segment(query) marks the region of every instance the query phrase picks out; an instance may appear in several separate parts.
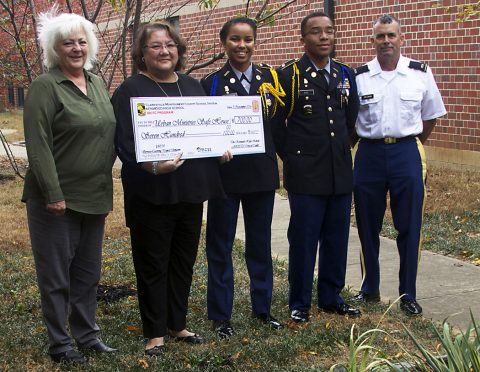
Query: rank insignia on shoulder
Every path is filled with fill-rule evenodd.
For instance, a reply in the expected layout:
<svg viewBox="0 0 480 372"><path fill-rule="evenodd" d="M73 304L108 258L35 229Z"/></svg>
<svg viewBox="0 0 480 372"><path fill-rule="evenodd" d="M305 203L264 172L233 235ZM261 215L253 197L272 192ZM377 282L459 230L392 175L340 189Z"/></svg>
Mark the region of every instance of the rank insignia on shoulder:
<svg viewBox="0 0 480 372"><path fill-rule="evenodd" d="M299 59L297 58L295 59L293 59L288 61L284 63L279 67L282 69L284 69L290 66L299 61Z"/></svg>
<svg viewBox="0 0 480 372"><path fill-rule="evenodd" d="M219 68L218 68L214 70L209 73L202 78L202 80L206 80L207 79L216 73L221 69Z"/></svg>
<svg viewBox="0 0 480 372"><path fill-rule="evenodd" d="M259 62L258 67L263 68L270 69L271 67L271 66L265 63L260 63Z"/></svg>
<svg viewBox="0 0 480 372"><path fill-rule="evenodd" d="M414 61L410 61L409 65L408 67L413 69L418 70L425 72L427 72L428 66L429 65L425 62Z"/></svg>
<svg viewBox="0 0 480 372"><path fill-rule="evenodd" d="M357 76L361 74L369 71L369 69L368 65L363 65L359 67L354 70L355 71L355 75Z"/></svg>
<svg viewBox="0 0 480 372"><path fill-rule="evenodd" d="M339 64L341 64L345 66L350 68L351 67L347 64L335 58L332 58L333 61Z"/></svg>

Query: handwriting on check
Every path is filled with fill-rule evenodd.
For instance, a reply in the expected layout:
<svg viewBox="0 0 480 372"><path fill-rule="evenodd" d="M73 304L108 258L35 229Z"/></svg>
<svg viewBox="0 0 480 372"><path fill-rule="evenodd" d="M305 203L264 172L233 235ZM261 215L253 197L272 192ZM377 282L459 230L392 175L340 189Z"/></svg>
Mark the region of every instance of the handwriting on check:
<svg viewBox="0 0 480 372"><path fill-rule="evenodd" d="M254 115L247 116L235 116L230 119L226 119L221 117L205 119L206 118L200 118L196 120L186 120L180 119L168 121L169 120L158 120L160 119L152 120L146 120L142 122L141 126L144 127L164 127L187 126L223 126L229 124L256 124L260 123L260 116Z"/></svg>
<svg viewBox="0 0 480 372"><path fill-rule="evenodd" d="M258 134L259 130L236 130L231 124L256 124L260 123L260 116L252 115L244 116L234 116L230 119L220 118L200 118L196 120L183 120L181 119L169 121L165 120L157 120L145 121L141 127L164 127L162 128L181 126L202 126L206 127L211 126L219 126L224 127L224 130L217 132L212 132L206 134L209 136L228 136L240 134L243 135L254 135ZM143 140L153 140L173 138L192 137L198 137L202 134L194 134L196 133L187 134L185 130L168 130L158 133L152 133L148 131L141 132L140 135Z"/></svg>

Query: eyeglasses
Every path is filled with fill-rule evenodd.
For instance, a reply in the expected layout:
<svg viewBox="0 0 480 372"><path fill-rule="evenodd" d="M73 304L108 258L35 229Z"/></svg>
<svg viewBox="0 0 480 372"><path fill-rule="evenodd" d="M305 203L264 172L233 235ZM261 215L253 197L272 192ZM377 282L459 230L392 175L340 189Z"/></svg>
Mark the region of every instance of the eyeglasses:
<svg viewBox="0 0 480 372"><path fill-rule="evenodd" d="M335 29L331 27L328 27L324 29L320 28L313 28L309 31L306 33L315 36L317 36L323 33L327 34L328 35L332 35L335 33Z"/></svg>
<svg viewBox="0 0 480 372"><path fill-rule="evenodd" d="M171 42L163 44L162 43L147 45L144 46L144 48L149 48L155 51L158 51L164 48L165 48L169 51L171 51L175 50L178 46L178 44Z"/></svg>

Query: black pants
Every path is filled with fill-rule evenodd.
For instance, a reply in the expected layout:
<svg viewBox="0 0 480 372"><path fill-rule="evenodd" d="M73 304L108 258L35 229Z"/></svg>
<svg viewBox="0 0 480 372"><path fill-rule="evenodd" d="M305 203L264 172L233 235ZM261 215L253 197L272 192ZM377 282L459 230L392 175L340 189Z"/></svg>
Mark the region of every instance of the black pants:
<svg viewBox="0 0 480 372"><path fill-rule="evenodd" d="M143 326L143 333L146 338L153 338L166 336L167 329L178 331L185 329L189 294L192 280L193 268L197 254L201 228L203 207L203 203L182 203L171 205L154 205L137 198L132 204L130 228L133 260L137 279L139 305Z"/></svg>

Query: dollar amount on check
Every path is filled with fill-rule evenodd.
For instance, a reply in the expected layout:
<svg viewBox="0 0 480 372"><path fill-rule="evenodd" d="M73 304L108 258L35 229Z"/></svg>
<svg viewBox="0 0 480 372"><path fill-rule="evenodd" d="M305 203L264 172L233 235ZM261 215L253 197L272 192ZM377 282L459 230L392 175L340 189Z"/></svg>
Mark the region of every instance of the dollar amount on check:
<svg viewBox="0 0 480 372"><path fill-rule="evenodd" d="M181 152L184 159L193 158L221 156L226 150L230 150L233 155L260 153L265 152L265 144L261 101L259 96L216 96L214 97L163 97L131 98L132 117L135 141L137 162L174 159Z"/></svg>

